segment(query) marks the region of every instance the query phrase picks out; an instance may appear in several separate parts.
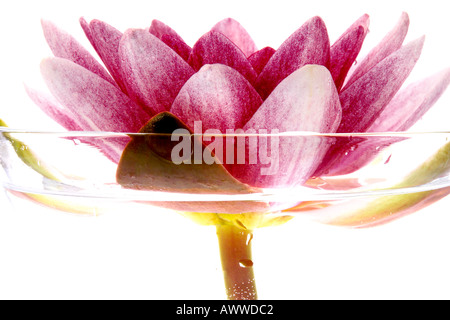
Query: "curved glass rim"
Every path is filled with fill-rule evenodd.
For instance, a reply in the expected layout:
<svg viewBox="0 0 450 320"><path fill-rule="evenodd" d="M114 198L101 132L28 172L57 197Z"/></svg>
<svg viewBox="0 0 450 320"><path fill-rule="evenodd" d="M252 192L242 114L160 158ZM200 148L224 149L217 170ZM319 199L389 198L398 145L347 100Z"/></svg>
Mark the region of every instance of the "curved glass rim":
<svg viewBox="0 0 450 320"><path fill-rule="evenodd" d="M137 190L122 188L118 189L100 190L88 190L77 192L70 191L48 190L38 189L18 186L12 183L4 182L0 185L7 189L32 194L38 194L50 196L69 196L79 198L88 198L102 200L134 201L147 202L204 202L253 201L276 202L319 201L328 201L367 197L375 197L395 195L417 193L449 188L450 186L447 181L442 183L436 182L424 185L405 187L370 189L332 190L315 189L304 187L272 189L266 189L261 192L238 194L218 194L214 193L206 194L143 190Z"/></svg>
<svg viewBox="0 0 450 320"><path fill-rule="evenodd" d="M304 136L331 137L393 137L397 136L404 137L425 136L446 135L450 135L450 131L406 131L366 132L336 133L324 133L309 131L285 131L287 132L269 133L230 133L226 134L220 133L202 133L204 134L193 133L188 135L219 137L225 137L272 136L277 136L281 137L285 136L298 137ZM62 137L85 136L169 136L174 134L172 133L149 133L127 132L105 131L54 131L46 130L20 129L0 126L0 133L13 133L34 134L53 135ZM185 135L180 133L179 135Z"/></svg>
<svg viewBox="0 0 450 320"><path fill-rule="evenodd" d="M380 185L369 186L347 190L332 190L308 188L304 187L296 188L265 189L262 193L257 193L226 195L213 193L208 195L204 194L178 193L162 192L166 195L170 194L174 201L241 201L245 200L256 201L279 201L283 199L288 200L294 197L305 197L305 201L309 200L338 199L366 196L377 196L421 192L450 187L450 180L438 179L424 185L401 187L396 187ZM393 137L409 139L422 138L443 138L447 141L450 136L450 131L433 131L421 132L417 131L405 132L377 132L355 133L323 133L299 131L278 133L250 134L245 133L241 134L188 134L192 136L212 136L216 137L257 136L296 137L353 138L357 137L374 138ZM56 139L63 138L76 139L80 137L120 137L147 136L160 137L173 135L173 133L135 133L104 131L50 131L15 129L0 126L0 134L16 134L33 135ZM111 199L111 198L127 200L133 199L140 201L150 200L163 201L160 197L161 193L156 191L129 190L121 188L119 194L116 189L100 190L94 194L89 194L90 189L85 192L72 192L68 194L64 192L48 191L48 195L61 196L69 195L73 196ZM3 182L3 187L18 191L42 194L42 190L24 189L13 184ZM163 197L166 202L168 197Z"/></svg>

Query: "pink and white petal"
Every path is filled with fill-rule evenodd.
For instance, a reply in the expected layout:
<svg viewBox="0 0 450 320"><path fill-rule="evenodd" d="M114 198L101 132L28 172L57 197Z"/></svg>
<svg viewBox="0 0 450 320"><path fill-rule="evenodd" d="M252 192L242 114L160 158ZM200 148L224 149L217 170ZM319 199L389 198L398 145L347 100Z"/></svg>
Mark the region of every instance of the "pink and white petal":
<svg viewBox="0 0 450 320"><path fill-rule="evenodd" d="M341 109L338 95L331 76L327 68L317 65L306 65L290 75L281 82L244 127L245 132L249 133L253 130L259 133L292 132L298 131L325 132L335 132L338 127L341 116ZM328 149L331 142L325 138L314 136L285 136L281 135L272 137L259 137L258 148L251 147L250 143L246 143L246 153L249 157L244 164L227 165L227 169L240 181L252 186L269 188L301 186L313 173ZM271 155L270 168L261 161L261 151ZM253 164L249 159L256 156L258 160ZM262 151L261 148L268 148Z"/></svg>
<svg viewBox="0 0 450 320"><path fill-rule="evenodd" d="M33 102L48 116L54 120L67 130L72 131L78 131L89 130L89 128L84 128L79 124L75 121L73 114L67 109L62 106L55 98L50 95L35 90L25 85L25 90L28 95Z"/></svg>
<svg viewBox="0 0 450 320"><path fill-rule="evenodd" d="M266 47L262 49L255 52L247 58L258 75L261 71L262 71L267 63L273 55L275 53L275 49L274 49L270 47Z"/></svg>
<svg viewBox="0 0 450 320"><path fill-rule="evenodd" d="M163 42L173 50L181 57L187 62L188 61L192 51L192 48L185 43L182 39L175 37L169 34L165 34L161 37L161 41Z"/></svg>
<svg viewBox="0 0 450 320"><path fill-rule="evenodd" d="M450 83L450 70L449 68L424 79L411 84L405 88L399 91L378 117L372 125L368 128L367 132L373 132L406 131L412 126L430 109L443 93Z"/></svg>
<svg viewBox="0 0 450 320"><path fill-rule="evenodd" d="M354 62L359 53L368 31L369 23L369 16L366 14L361 17L345 31L343 35L330 47L330 71L333 77L336 86L339 92L342 87L349 70Z"/></svg>
<svg viewBox="0 0 450 320"><path fill-rule="evenodd" d="M141 105L146 108L147 112L153 115L163 111L168 111L179 91L189 78L194 74L194 70L178 54L156 37L147 31L139 29L129 29L124 35L119 47L119 54L122 64L122 68L127 90L130 97Z"/></svg>
<svg viewBox="0 0 450 320"><path fill-rule="evenodd" d="M408 31L409 25L409 17L407 13L403 12L398 22L394 28L385 36L377 46L372 49L364 59L360 62L358 64L348 79L347 83L345 83L345 87L349 86L381 61L390 55L401 47L404 40Z"/></svg>
<svg viewBox="0 0 450 320"><path fill-rule="evenodd" d="M242 128L253 115L262 103L260 96L249 82L238 72L230 67L220 64L205 65L195 74L189 79L180 91L173 104L170 112L178 117L192 130L194 129L194 121L202 121L202 126L203 132L208 129L216 129L223 133L228 129Z"/></svg>
<svg viewBox="0 0 450 320"><path fill-rule="evenodd" d="M226 65L240 72L252 85L256 81L257 74L245 55L240 48L236 46L233 42L221 33L214 31L210 31L201 37L195 44L192 49L192 53L189 59L191 65L197 72L204 64L214 64L218 63Z"/></svg>
<svg viewBox="0 0 450 320"><path fill-rule="evenodd" d="M25 85L25 89L28 95L37 106L40 107L43 112L62 126L69 131L91 131L93 128L87 123L79 123L71 111L64 107L52 96L43 92L39 92ZM109 142L105 139L101 140L94 137L85 136L81 139L83 143L85 143L95 147L102 153L115 163L119 162L121 154L125 144L124 142L117 141L117 139L109 139Z"/></svg>
<svg viewBox="0 0 450 320"><path fill-rule="evenodd" d="M343 112L342 121L338 131L342 133L361 132L365 132L391 100L400 88L409 75L420 56L424 41L424 36L407 44L383 60L356 81L351 86L346 86L340 94L340 98Z"/></svg>
<svg viewBox="0 0 450 320"><path fill-rule="evenodd" d="M149 29L149 32L158 38L180 55L185 61L188 61L189 56L192 50L185 42L181 36L177 32L167 25L160 21L155 19L152 23Z"/></svg>
<svg viewBox="0 0 450 320"><path fill-rule="evenodd" d="M158 20L154 19L151 24L149 31L150 33L160 39L162 39L162 36L167 34L180 39L183 41L183 40L179 34L169 26Z"/></svg>
<svg viewBox="0 0 450 320"><path fill-rule="evenodd" d="M314 17L308 21L288 38L273 55L257 78L255 86L263 99L267 98L270 94L281 81L289 75L303 66L307 64L314 64L329 67L330 51L330 45L327 31L324 21L319 17Z"/></svg>
<svg viewBox="0 0 450 320"><path fill-rule="evenodd" d="M122 33L110 25L100 20L92 20L89 24L81 17L80 23L87 37L112 76L123 92L126 92L120 64L120 60L118 54L118 49L120 40L122 37Z"/></svg>
<svg viewBox="0 0 450 320"><path fill-rule="evenodd" d="M396 95L382 112L372 125L368 128L367 132L395 132L406 131L411 127L430 109L443 93L450 83L450 69L447 69L427 78L411 84L397 93ZM345 156L346 160L333 166L333 170L328 174L338 175L351 173L363 167L372 160L385 148L403 139L396 137L371 137L370 140L363 141L354 148L350 148L347 155Z"/></svg>
<svg viewBox="0 0 450 320"><path fill-rule="evenodd" d="M337 132L342 133L366 132L387 105L390 102L412 70L420 55L423 46L424 36L407 44L383 60L347 88L346 86L340 94L340 98L342 107L342 118L341 123ZM335 175L342 171L347 166L353 167L352 160L348 155L350 150L354 149L356 144L360 143L360 140L351 139L348 141L342 141L333 145L328 151L324 161L320 165L315 174L316 176L327 175Z"/></svg>
<svg viewBox="0 0 450 320"><path fill-rule="evenodd" d="M41 22L45 38L51 50L56 57L64 58L72 61L82 66L113 84L117 84L114 81L105 69L77 40L68 33L62 30L50 21L42 20Z"/></svg>
<svg viewBox="0 0 450 320"><path fill-rule="evenodd" d="M82 67L68 60L60 58L47 58L41 62L41 72L46 83L52 95L66 108L72 113L74 119L83 129L89 128L94 131L136 132L149 120L150 116L138 105L132 101L119 89L103 79Z"/></svg>
<svg viewBox="0 0 450 320"><path fill-rule="evenodd" d="M223 34L239 47L248 58L252 54L258 50L256 45L253 40L249 34L241 24L235 20L231 18L227 18L218 22L211 30L219 32Z"/></svg>

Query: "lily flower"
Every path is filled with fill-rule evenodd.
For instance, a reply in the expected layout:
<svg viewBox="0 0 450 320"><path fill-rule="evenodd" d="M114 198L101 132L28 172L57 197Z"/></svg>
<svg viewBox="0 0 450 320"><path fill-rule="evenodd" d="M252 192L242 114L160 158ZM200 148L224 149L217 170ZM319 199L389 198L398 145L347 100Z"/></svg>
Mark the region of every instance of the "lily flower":
<svg viewBox="0 0 450 320"><path fill-rule="evenodd" d="M28 95L43 111L69 131L109 131L129 133L172 133L178 130L192 134L215 132L275 132L350 133L406 131L428 111L450 83L450 68L403 88L405 82L419 58L424 42L424 36L404 44L410 18L404 12L395 26L367 56L355 64L369 29L369 16L365 14L358 19L331 45L324 21L318 16L307 21L276 49L269 47L258 49L248 32L235 20L228 18L217 23L192 46L188 45L176 31L160 21L154 20L148 29L129 29L123 33L103 21L80 19L81 27L100 58L101 64L73 37L49 21L41 21L45 36L54 56L42 61L41 72L51 95L27 88ZM313 178L351 173L365 166L380 150L399 140L395 138L368 142L357 138L339 139L294 139L283 137L278 147L277 174L261 174L267 163L217 161L217 154L210 152L213 162L194 166L195 155L191 154L180 163L174 163L171 152L176 144L170 137L131 135L129 140L119 139L107 142L85 141L95 146L117 165L117 182L125 188L163 191L223 194L254 193L263 188L292 188L305 185ZM282 223L290 219L290 215L274 217L256 214L283 209L301 210L297 202L283 205L253 201L158 202L181 212L202 224L217 225L226 280L231 286L253 278L248 237L255 227ZM404 198L387 199L401 210L428 201L425 195L414 199ZM212 149L213 141L209 144L194 139L194 146L202 153ZM238 297L250 297L255 292L253 280L248 287L241 288ZM385 205L375 204L382 212L375 211L366 221L386 217ZM353 225L360 221L356 214L332 223ZM449 169L436 160L435 176ZM236 267L236 260L245 261L245 272ZM223 156L236 158L237 147ZM412 175L423 177L428 166ZM448 157L448 146L438 156ZM196 122L202 122L199 133ZM229 297L236 293L230 288ZM440 193L433 198L445 196Z"/></svg>
<svg viewBox="0 0 450 320"><path fill-rule="evenodd" d="M268 47L258 50L250 35L237 21L230 19L220 21L191 47L172 28L155 19L148 29L130 29L123 33L102 21L94 20L90 22L80 19L83 30L104 64L106 69L70 35L48 21L42 21L45 37L55 56L42 61L41 70L52 97L28 89L29 96L48 114L68 130L138 132L155 116L162 112L168 112L185 124L190 131L194 131L194 121L201 121L203 132L213 128L225 133L227 129L260 129L286 131L308 131L320 133L341 133L387 131L403 131L412 126L432 105L442 93L450 81L450 70L446 70L432 77L399 91L420 56L424 41L423 37L403 45L409 24L408 14L403 13L398 23L374 49L351 71L368 32L369 16L364 15L351 25L334 44L330 45L326 25L320 17L314 17L302 25L277 50ZM294 150L280 150L279 171L287 174L260 176L259 165L225 165L228 172L238 181L254 187L281 187L301 185L314 176L333 175L352 172L366 164L373 156L374 152L366 152L374 146L353 147L357 141L348 141L332 145L321 143L314 145L297 143ZM126 145L119 142L97 146L114 161L118 163ZM315 157L293 158L295 151L314 152Z"/></svg>

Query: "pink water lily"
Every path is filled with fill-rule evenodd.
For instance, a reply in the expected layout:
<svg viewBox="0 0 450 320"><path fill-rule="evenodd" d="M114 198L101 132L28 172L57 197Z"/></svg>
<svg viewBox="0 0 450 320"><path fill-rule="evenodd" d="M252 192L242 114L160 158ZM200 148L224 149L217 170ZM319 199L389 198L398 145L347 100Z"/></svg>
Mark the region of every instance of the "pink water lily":
<svg viewBox="0 0 450 320"><path fill-rule="evenodd" d="M42 21L45 37L55 56L44 60L41 65L41 72L51 94L47 96L28 87L28 94L44 111L68 130L138 132L157 115L163 112L177 118L193 132L194 121L202 121L202 130L217 129L224 133L228 129L260 129L284 131L308 131L322 133L341 133L407 130L431 107L450 82L450 69L401 90L402 85L410 73L420 55L424 41L423 37L403 45L409 24L408 14L403 13L398 23L369 54L355 65L356 60L368 31L369 15L360 16L331 46L324 21L318 16L307 21L276 49L266 47L259 50L246 30L234 19L226 19L218 22L191 47L172 28L155 19L148 29L129 29L123 33L102 21L79 19L83 30L106 68L72 37L49 21ZM347 173L357 170L372 159L374 146L350 139L335 144L300 142L280 150L280 171L283 175L260 176L258 164L225 165L226 170L235 179L252 187L286 187L302 185L311 177ZM126 145L122 140L108 144L97 145L111 160L118 163ZM315 157L302 157L307 152Z"/></svg>
<svg viewBox="0 0 450 320"><path fill-rule="evenodd" d="M155 19L148 29L129 29L123 33L102 21L80 19L81 27L103 63L98 61L71 36L48 21L42 21L45 37L55 56L42 61L41 72L51 95L27 88L28 95L47 114L69 131L103 131L126 132L125 139L98 140L85 137L83 142L93 145L117 165L116 182L126 188L198 194L231 195L258 193L263 188L313 187L319 177L347 174L362 168L382 149L397 141L395 137L365 140L350 135L354 133L408 130L438 99L450 82L450 68L403 88L403 84L419 58L424 42L423 36L403 45L409 25L408 15L403 12L397 24L365 58L356 61L368 31L369 15L360 16L331 46L324 21L319 16L308 20L276 49L269 47L259 49L245 29L234 19L221 20L190 47L171 27ZM160 201L156 204L174 209L202 224L216 226L228 299L256 299L256 291L251 252L252 230L258 227L281 224L292 218L290 214L271 215L262 213L286 210L297 211L327 208L331 202L299 202L294 199L282 204L242 197L245 200L221 201ZM188 153L187 162L175 163L171 157L175 143L169 135L179 129L198 134L196 121L201 121L201 134L210 129L226 134L228 130L278 132L310 132L312 138L279 135L277 174L261 174L266 164L246 160L242 163L215 162L192 165L196 153ZM357 226L380 223L408 213L448 194L449 188L427 192L384 196L364 204L363 209L327 219L326 224ZM409 175L398 187L409 186L410 181L423 184L448 173L449 143ZM339 139L320 139L313 133L329 133L350 133ZM202 153L213 148L194 137L192 143ZM30 164L35 157L30 152L21 156ZM46 168L38 163L34 170Z"/></svg>

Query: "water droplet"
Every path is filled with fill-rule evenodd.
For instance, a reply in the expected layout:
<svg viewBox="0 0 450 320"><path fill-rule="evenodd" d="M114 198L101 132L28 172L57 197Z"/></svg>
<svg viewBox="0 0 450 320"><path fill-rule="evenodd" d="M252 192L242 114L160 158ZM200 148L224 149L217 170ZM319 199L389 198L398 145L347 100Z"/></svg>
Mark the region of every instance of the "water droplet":
<svg viewBox="0 0 450 320"><path fill-rule="evenodd" d="M239 265L244 268L249 268L253 266L253 261L249 259L243 259L239 260Z"/></svg>
<svg viewBox="0 0 450 320"><path fill-rule="evenodd" d="M72 140L75 145L80 145L81 143L82 142L78 139L74 139Z"/></svg>

